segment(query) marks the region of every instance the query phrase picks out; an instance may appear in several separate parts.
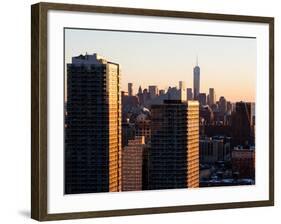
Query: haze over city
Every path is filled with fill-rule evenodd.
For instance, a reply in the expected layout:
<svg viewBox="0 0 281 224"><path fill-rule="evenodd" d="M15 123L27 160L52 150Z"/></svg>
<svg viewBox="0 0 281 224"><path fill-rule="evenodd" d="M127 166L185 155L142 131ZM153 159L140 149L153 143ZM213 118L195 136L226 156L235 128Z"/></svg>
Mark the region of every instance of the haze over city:
<svg viewBox="0 0 281 224"><path fill-rule="evenodd" d="M198 61L201 71L200 92L204 92L208 93L209 88L214 88L217 96L223 96L228 100L235 102L240 100L254 102L255 98L256 74L256 39L247 38L215 37L204 36L182 35L147 33L126 32L91 30L87 30L65 29L65 63L70 63L73 56L78 55L82 52L91 54L95 51L109 60L120 64L122 69L121 82L121 89L126 92L128 88L128 83L133 83L134 89L134 94L136 94L140 85L143 89L151 85L157 85L159 89L167 89L170 85L171 87L178 86L178 81L184 81L189 89L193 87L193 68L196 64L196 59L198 56Z"/></svg>

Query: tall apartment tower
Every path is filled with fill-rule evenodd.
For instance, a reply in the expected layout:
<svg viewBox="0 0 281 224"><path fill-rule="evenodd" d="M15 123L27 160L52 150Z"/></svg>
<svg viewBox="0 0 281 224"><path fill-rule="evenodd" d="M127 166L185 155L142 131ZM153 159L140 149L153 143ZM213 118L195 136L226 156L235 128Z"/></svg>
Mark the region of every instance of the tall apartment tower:
<svg viewBox="0 0 281 224"><path fill-rule="evenodd" d="M145 144L145 140L144 136L136 136L134 140L129 140L128 145L123 148L122 153L122 191L138 191L142 190L142 180L143 174L142 176L143 166L143 157Z"/></svg>
<svg viewBox="0 0 281 224"><path fill-rule="evenodd" d="M119 65L100 57L96 54L90 55L85 54L72 58L72 63L67 64L67 99L65 123L65 194L101 192L112 192L121 190L121 119L120 88L119 84L120 76L120 69Z"/></svg>
<svg viewBox="0 0 281 224"><path fill-rule="evenodd" d="M179 100L164 100L164 103L160 105L151 105L151 145L148 154L148 189L167 189L180 188L199 187L199 105L198 101L191 101L183 102Z"/></svg>
<svg viewBox="0 0 281 224"><path fill-rule="evenodd" d="M254 145L255 143L254 128L253 117L253 113L254 107L253 109L253 104L248 102L244 102L240 101L242 102L236 102L235 109L236 107L235 112L232 116L232 141L234 145L235 146L240 145L245 146Z"/></svg>
<svg viewBox="0 0 281 224"><path fill-rule="evenodd" d="M128 83L128 94L129 96L133 96L133 83Z"/></svg>
<svg viewBox="0 0 281 224"><path fill-rule="evenodd" d="M156 85L152 85L148 87L149 93L151 98L153 98L157 96L158 94L158 87Z"/></svg>
<svg viewBox="0 0 281 224"><path fill-rule="evenodd" d="M227 111L227 102L224 96L221 96L219 99L219 112L224 113Z"/></svg>
<svg viewBox="0 0 281 224"><path fill-rule="evenodd" d="M215 104L216 103L215 94L214 88L209 88L209 106L211 106Z"/></svg>
<svg viewBox="0 0 281 224"><path fill-rule="evenodd" d="M197 61L196 65L193 70L193 92L194 100L198 100L198 98L200 91L200 67L198 65L198 58Z"/></svg>

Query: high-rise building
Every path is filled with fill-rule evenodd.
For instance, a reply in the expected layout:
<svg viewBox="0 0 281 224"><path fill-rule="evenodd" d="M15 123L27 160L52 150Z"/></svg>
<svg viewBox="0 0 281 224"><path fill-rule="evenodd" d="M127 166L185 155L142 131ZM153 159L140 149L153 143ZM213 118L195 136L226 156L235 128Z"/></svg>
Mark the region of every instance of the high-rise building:
<svg viewBox="0 0 281 224"><path fill-rule="evenodd" d="M133 83L128 83L128 94L129 96L133 96Z"/></svg>
<svg viewBox="0 0 281 224"><path fill-rule="evenodd" d="M143 173L142 175L143 165L143 157L145 144L143 136L136 136L134 140L129 140L128 146L125 146L122 151L122 191L138 191L142 190L142 186L143 180L142 182Z"/></svg>
<svg viewBox="0 0 281 224"><path fill-rule="evenodd" d="M254 108L252 103L242 102L237 102L235 106L235 111L232 115L232 125L231 123L232 130L232 134L233 142L234 146L239 145L245 146L254 145L255 141L254 136L253 113Z"/></svg>
<svg viewBox="0 0 281 224"><path fill-rule="evenodd" d="M198 100L198 98L200 91L200 67L198 65L198 61L197 59L197 63L193 70L193 94L194 100Z"/></svg>
<svg viewBox="0 0 281 224"><path fill-rule="evenodd" d="M180 100L185 101L187 98L186 89L186 85L184 81L179 81L179 89L181 97Z"/></svg>
<svg viewBox="0 0 281 224"><path fill-rule="evenodd" d="M223 138L211 138L205 137L207 138L200 139L200 164L204 164L205 163L209 164L213 164L220 161L230 161L231 157L231 152L230 143L225 141Z"/></svg>
<svg viewBox="0 0 281 224"><path fill-rule="evenodd" d="M188 88L186 89L187 99L186 98L187 102L189 100L193 100L193 97L192 88Z"/></svg>
<svg viewBox="0 0 281 224"><path fill-rule="evenodd" d="M179 100L165 100L162 105L151 105L151 145L148 154L148 189L167 189L178 188L199 187L199 105L197 101L191 101L183 102Z"/></svg>
<svg viewBox="0 0 281 224"><path fill-rule="evenodd" d="M215 104L216 103L215 94L214 88L209 88L209 106L211 106Z"/></svg>
<svg viewBox="0 0 281 224"><path fill-rule="evenodd" d="M186 89L186 85L184 81L179 81L179 89Z"/></svg>
<svg viewBox="0 0 281 224"><path fill-rule="evenodd" d="M254 179L255 177L255 149L249 148L243 148L235 147L232 151L232 171L238 175L237 177L240 178L250 178Z"/></svg>
<svg viewBox="0 0 281 224"><path fill-rule="evenodd" d="M207 104L206 97L206 93L200 93L198 97L198 102L199 100L200 105L206 105Z"/></svg>
<svg viewBox="0 0 281 224"><path fill-rule="evenodd" d="M158 94L158 87L155 85L151 85L153 86L149 86L148 88L151 99L152 98L156 97Z"/></svg>
<svg viewBox="0 0 281 224"><path fill-rule="evenodd" d="M108 61L100 57L96 54L90 55L85 54L72 58L72 63L67 64L67 101L65 123L65 193L68 194L116 191L121 191L121 116L120 93L120 68L119 64Z"/></svg>
<svg viewBox="0 0 281 224"><path fill-rule="evenodd" d="M219 100L219 112L223 114L227 111L227 102L225 98L226 97L221 96Z"/></svg>
<svg viewBox="0 0 281 224"><path fill-rule="evenodd" d="M185 89L179 89L176 87L169 87L169 88L167 92L167 99L170 100L177 100L186 101L186 93Z"/></svg>

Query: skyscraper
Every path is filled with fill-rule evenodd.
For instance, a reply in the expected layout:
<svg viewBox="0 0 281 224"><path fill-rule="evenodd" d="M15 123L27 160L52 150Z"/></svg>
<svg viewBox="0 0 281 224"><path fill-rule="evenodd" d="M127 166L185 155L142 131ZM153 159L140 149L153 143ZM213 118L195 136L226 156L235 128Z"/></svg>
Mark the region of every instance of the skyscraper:
<svg viewBox="0 0 281 224"><path fill-rule="evenodd" d="M206 105L206 101L207 97L206 99L206 93L199 93L198 100L201 106L202 104L202 106L205 105Z"/></svg>
<svg viewBox="0 0 281 224"><path fill-rule="evenodd" d="M199 106L198 102L194 101L183 102L179 100L165 100L162 105L151 105L151 146L148 155L148 189L169 189L176 188L199 187Z"/></svg>
<svg viewBox="0 0 281 224"><path fill-rule="evenodd" d="M187 99L186 90L186 85L184 81L179 81L179 89L181 97L180 99L183 101L185 101Z"/></svg>
<svg viewBox="0 0 281 224"><path fill-rule="evenodd" d="M250 178L254 179L255 177L255 149L253 148L247 148L247 149L239 147L234 147L234 148L232 151L232 166L233 172L237 173L238 174L238 178Z"/></svg>
<svg viewBox="0 0 281 224"><path fill-rule="evenodd" d="M200 67L198 65L198 60L197 58L197 63L193 70L193 88L194 100L198 100L198 96L200 92Z"/></svg>
<svg viewBox="0 0 281 224"><path fill-rule="evenodd" d="M143 156L145 144L144 136L136 136L134 140L129 140L128 146L125 146L122 152L122 191L138 191L142 190L142 180L143 174L142 176L143 164Z"/></svg>
<svg viewBox="0 0 281 224"><path fill-rule="evenodd" d="M215 104L216 100L215 97L215 93L214 88L209 88L209 105L210 107Z"/></svg>
<svg viewBox="0 0 281 224"><path fill-rule="evenodd" d="M128 83L128 94L129 96L133 96L133 83Z"/></svg>
<svg viewBox="0 0 281 224"><path fill-rule="evenodd" d="M187 88L186 91L187 95L187 99L185 100L193 100L193 97L192 88Z"/></svg>
<svg viewBox="0 0 281 224"><path fill-rule="evenodd" d="M227 111L227 102L224 96L221 96L219 100L219 111L222 115L223 114Z"/></svg>
<svg viewBox="0 0 281 224"><path fill-rule="evenodd" d="M67 64L67 101L65 123L65 194L101 192L116 191L121 190L121 119L120 90L119 83L120 77L119 70L120 72L119 64L114 63L100 57L96 54L90 55L85 54L72 58L72 63Z"/></svg>
<svg viewBox="0 0 281 224"><path fill-rule="evenodd" d="M237 102L235 107L235 111L232 116L232 132L233 142L234 146L239 145L245 146L249 146L254 145L254 124L252 120L253 110L253 105L252 103L242 102Z"/></svg>
<svg viewBox="0 0 281 224"><path fill-rule="evenodd" d="M153 98L157 96L158 94L158 87L156 85L152 85L148 87L149 93L151 98Z"/></svg>
<svg viewBox="0 0 281 224"><path fill-rule="evenodd" d="M186 93L185 89L179 89L176 87L169 87L169 89L167 91L167 96L168 98L166 99L173 100L177 100L186 101Z"/></svg>

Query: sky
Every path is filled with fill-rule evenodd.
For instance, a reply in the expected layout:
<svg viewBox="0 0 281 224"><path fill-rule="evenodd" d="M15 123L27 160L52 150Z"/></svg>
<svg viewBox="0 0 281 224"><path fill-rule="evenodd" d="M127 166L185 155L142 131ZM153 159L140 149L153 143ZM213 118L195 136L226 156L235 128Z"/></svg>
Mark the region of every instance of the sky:
<svg viewBox="0 0 281 224"><path fill-rule="evenodd" d="M256 39L252 38L222 37L190 35L186 34L166 34L93 30L70 29L65 29L65 63L71 63L71 57L86 53L91 54L96 53L104 57L109 61L117 63L121 65L122 72L121 77L121 87L122 91L127 91L127 86L129 82L133 82L133 88L135 94L141 84L142 89L146 88L150 85L156 85L161 89L177 86L179 81L185 81L187 88L193 88L193 69L196 64L196 59L198 56L198 63L201 69L200 80L200 93L208 93L209 88L214 88L217 101L220 96L224 96L230 102L243 101L255 102L256 88Z"/></svg>

